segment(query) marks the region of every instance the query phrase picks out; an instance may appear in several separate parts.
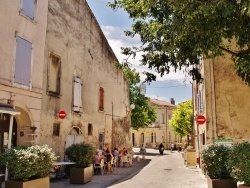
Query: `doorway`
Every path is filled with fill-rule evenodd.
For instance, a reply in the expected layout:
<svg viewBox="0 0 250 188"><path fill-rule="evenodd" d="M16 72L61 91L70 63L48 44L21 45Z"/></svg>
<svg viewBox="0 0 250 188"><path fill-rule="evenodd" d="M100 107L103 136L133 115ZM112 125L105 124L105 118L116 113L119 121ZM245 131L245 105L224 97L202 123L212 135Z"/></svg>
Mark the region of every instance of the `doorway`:
<svg viewBox="0 0 250 188"><path fill-rule="evenodd" d="M0 154L1 154L8 148L9 130L10 118L10 114L0 113ZM17 123L15 118L13 118L13 128L12 135L11 146L16 146L17 144Z"/></svg>

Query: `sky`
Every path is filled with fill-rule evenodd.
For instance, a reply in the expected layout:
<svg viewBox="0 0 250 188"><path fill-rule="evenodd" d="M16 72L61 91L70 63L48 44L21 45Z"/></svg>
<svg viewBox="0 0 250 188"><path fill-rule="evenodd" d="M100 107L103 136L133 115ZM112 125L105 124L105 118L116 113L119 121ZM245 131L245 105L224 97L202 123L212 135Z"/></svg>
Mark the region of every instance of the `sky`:
<svg viewBox="0 0 250 188"><path fill-rule="evenodd" d="M115 11L108 7L107 3L112 0L87 0L88 3L100 26L103 32L115 54L120 62L127 57L121 54L121 47L125 47L140 46L140 39L137 35L133 38L125 36L124 31L127 30L131 30L132 21L129 17L127 13L121 9ZM158 76L156 81L146 85L146 96L155 99L163 100L169 102L170 102L170 98L174 98L176 103L176 104L192 99L192 89L191 78L186 77L182 72L175 73L172 71L171 73L162 77ZM144 71L154 72L153 70L149 70L146 66L140 66L140 54L138 54L135 59L131 60L132 63L137 72L141 73ZM141 82L145 79L145 75L141 74Z"/></svg>

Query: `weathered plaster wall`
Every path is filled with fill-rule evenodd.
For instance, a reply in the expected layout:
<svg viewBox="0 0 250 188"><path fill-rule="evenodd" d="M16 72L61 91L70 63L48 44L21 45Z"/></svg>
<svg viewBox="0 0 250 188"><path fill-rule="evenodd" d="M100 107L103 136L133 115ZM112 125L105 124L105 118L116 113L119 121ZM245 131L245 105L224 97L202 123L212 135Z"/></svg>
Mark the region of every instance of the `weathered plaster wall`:
<svg viewBox="0 0 250 188"><path fill-rule="evenodd" d="M250 127L248 119L250 115L250 111L248 110L250 107L250 101L249 97L250 87L245 84L237 75L233 67L233 63L230 59L230 56L226 55L225 59L221 57L209 62L205 62L206 75L206 79L209 79L209 73L213 67L214 83L210 83L206 82L206 103L207 117L209 122L207 125L207 139L212 139L212 126L216 127L215 128L215 138L232 138L234 142L236 142L250 139ZM211 88L211 84L214 84L214 101L211 96L213 92L210 88ZM216 119L213 121L214 117ZM211 114L214 113L214 115Z"/></svg>
<svg viewBox="0 0 250 188"><path fill-rule="evenodd" d="M93 14L84 0L73 0L69 1L49 0L49 7L48 21L45 56L48 58L45 60L44 81L44 88L42 114L43 119L42 126L42 143L49 143L61 156L64 152L65 144L65 139L71 127L76 126L80 127L83 133L83 137L84 141L91 143L97 147L99 143L98 138L99 133L104 133L106 142L112 143L112 130L114 125L117 131L121 125L113 122L113 118L120 119L126 116L126 112L129 105L128 85L123 75L122 71L116 69L115 64L117 60ZM61 93L59 98L48 96L46 92L47 84L47 68L49 61L49 54L52 52L61 57ZM72 111L73 89L73 78L75 75L83 79L83 93L82 100L83 106L83 113L75 113ZM98 111L99 99L99 87L104 87L104 111ZM52 135L52 127L56 121L61 125L59 137ZM62 120L57 118L56 113L61 109L65 110L67 114L66 118ZM122 129L116 134L124 135L124 143L128 142L128 132L124 132ZM93 132L92 136L87 134L87 129L90 122L93 126Z"/></svg>

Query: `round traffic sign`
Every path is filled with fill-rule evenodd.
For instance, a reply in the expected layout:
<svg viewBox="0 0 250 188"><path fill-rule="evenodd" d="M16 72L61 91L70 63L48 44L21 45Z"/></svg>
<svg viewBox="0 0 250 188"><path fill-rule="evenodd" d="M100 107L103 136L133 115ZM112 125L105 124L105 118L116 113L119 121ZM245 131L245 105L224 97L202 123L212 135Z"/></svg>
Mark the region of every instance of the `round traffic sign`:
<svg viewBox="0 0 250 188"><path fill-rule="evenodd" d="M206 120L205 116L202 115L198 115L196 118L196 123L199 124L203 124L207 121Z"/></svg>
<svg viewBox="0 0 250 188"><path fill-rule="evenodd" d="M66 112L64 110L60 110L58 114L58 116L60 119L64 119L66 116Z"/></svg>

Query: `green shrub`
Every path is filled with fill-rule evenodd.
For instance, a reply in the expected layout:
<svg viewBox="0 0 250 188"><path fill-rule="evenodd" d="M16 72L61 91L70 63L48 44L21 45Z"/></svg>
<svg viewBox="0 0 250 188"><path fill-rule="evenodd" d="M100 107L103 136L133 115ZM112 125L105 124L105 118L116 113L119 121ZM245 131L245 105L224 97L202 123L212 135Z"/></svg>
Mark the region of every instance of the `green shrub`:
<svg viewBox="0 0 250 188"><path fill-rule="evenodd" d="M228 160L230 149L230 147L222 145L214 144L212 145L210 145L203 150L201 154L202 154L202 162L204 165L204 170L207 175L212 179L226 179L231 178L230 173L230 168L228 165Z"/></svg>
<svg viewBox="0 0 250 188"><path fill-rule="evenodd" d="M229 155L229 159L228 163L231 168L232 168L231 175L236 181L244 182L244 184L250 186L250 143L248 142L243 142L245 143L240 143L233 145Z"/></svg>
<svg viewBox="0 0 250 188"><path fill-rule="evenodd" d="M0 159L1 163L5 165L8 169L10 173L11 177L10 178L14 180L21 181L26 181L31 179L40 178L44 177L49 176L52 166L52 164L57 158L51 148L50 148L46 145L42 146L36 145L33 145L29 146L15 147L7 150L3 153L1 154Z"/></svg>
<svg viewBox="0 0 250 188"><path fill-rule="evenodd" d="M65 153L71 161L76 163L76 167L88 167L90 163L91 164L93 163L94 153L94 149L90 144L84 143L77 143L79 144L74 144L70 146L66 149Z"/></svg>

